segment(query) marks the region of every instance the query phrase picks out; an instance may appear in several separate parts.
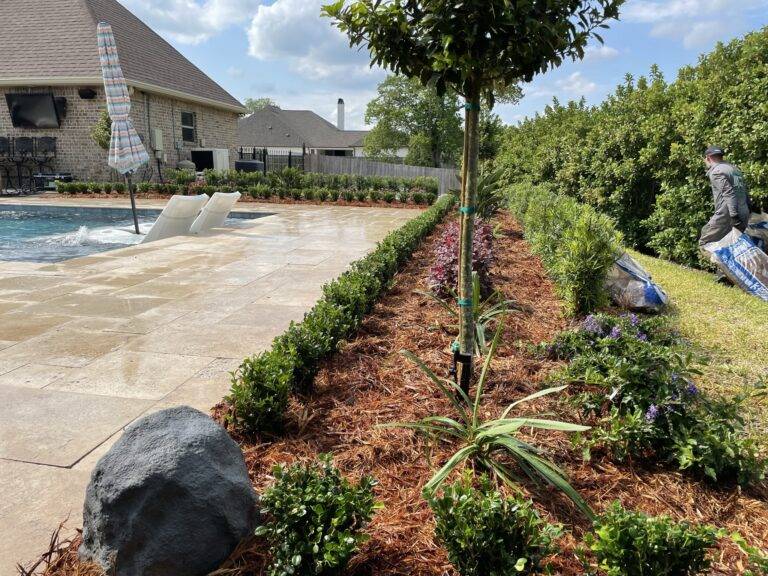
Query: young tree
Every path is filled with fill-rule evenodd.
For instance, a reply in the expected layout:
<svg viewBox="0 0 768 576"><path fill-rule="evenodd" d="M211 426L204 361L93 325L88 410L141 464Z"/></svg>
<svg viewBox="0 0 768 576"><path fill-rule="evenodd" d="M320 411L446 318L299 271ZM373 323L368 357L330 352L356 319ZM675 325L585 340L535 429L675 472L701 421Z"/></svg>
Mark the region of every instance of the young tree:
<svg viewBox="0 0 768 576"><path fill-rule="evenodd" d="M445 163L453 164L457 162L462 145L462 134L459 99L455 93L438 94L434 87L424 86L418 80L401 76L391 75L379 84L376 97L368 103L365 119L367 124L375 124L374 128L366 139L366 155L373 157L384 157L403 147L417 147L409 159L419 165L439 167Z"/></svg>
<svg viewBox="0 0 768 576"><path fill-rule="evenodd" d="M618 8L625 0L431 0L351 0L339 0L324 7L324 14L334 19L338 27L349 36L350 46L367 46L371 55L371 64L385 67L398 74L418 79L425 85L434 86L440 95L451 89L465 98L465 135L461 198L459 304L462 308L460 336L462 386L468 386L473 348L473 316L471 308L471 259L479 148L478 126L481 100L484 96L492 106L495 93L502 92L521 81L530 82L535 76L561 64L565 58L582 59L588 40L592 37L602 41L596 29L606 27L605 22L618 16Z"/></svg>
<svg viewBox="0 0 768 576"><path fill-rule="evenodd" d="M90 134L92 140L103 150L107 151L110 147L112 121L106 109L104 109L100 114L98 121L91 129Z"/></svg>

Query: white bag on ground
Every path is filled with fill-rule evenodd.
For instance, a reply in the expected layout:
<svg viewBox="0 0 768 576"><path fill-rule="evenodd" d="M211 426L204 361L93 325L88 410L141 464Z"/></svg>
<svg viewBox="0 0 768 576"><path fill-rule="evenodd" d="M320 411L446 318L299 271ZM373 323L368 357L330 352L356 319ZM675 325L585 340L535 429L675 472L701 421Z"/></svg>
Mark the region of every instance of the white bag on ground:
<svg viewBox="0 0 768 576"><path fill-rule="evenodd" d="M751 213L750 220L746 232L758 247L765 252L768 252L766 249L768 246L768 214L764 213Z"/></svg>
<svg viewBox="0 0 768 576"><path fill-rule="evenodd" d="M758 248L748 235L741 232L737 229L733 229L726 237L717 242L706 244L704 250L709 253L712 261L735 284L748 293L768 301L768 255Z"/></svg>
<svg viewBox="0 0 768 576"><path fill-rule="evenodd" d="M627 309L646 312L659 312L668 305L668 297L661 287L652 281L651 276L634 259L624 252L616 261L608 274L606 281L606 287L613 301L618 305Z"/></svg>

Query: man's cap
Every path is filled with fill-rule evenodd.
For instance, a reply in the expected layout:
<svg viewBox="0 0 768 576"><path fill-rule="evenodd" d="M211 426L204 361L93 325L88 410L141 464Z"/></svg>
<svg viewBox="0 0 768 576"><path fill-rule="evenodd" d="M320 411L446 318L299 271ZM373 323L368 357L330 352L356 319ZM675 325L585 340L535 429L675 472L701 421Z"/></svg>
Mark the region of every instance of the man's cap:
<svg viewBox="0 0 768 576"><path fill-rule="evenodd" d="M705 152L705 156L725 156L725 151L723 147L715 145L708 147Z"/></svg>

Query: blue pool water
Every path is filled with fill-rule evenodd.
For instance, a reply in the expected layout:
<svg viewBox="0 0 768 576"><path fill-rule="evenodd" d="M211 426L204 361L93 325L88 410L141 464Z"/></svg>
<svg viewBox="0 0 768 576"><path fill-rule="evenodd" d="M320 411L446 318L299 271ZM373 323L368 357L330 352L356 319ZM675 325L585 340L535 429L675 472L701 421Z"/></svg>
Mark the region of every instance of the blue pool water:
<svg viewBox="0 0 768 576"><path fill-rule="evenodd" d="M133 231L133 222L130 209L114 208L89 208L50 206L0 205L0 260L11 261L55 262L138 244L143 236L137 236ZM144 234L149 230L159 214L161 210L138 209L140 229ZM265 216L257 213L233 213L227 224L231 226L245 218L250 219Z"/></svg>

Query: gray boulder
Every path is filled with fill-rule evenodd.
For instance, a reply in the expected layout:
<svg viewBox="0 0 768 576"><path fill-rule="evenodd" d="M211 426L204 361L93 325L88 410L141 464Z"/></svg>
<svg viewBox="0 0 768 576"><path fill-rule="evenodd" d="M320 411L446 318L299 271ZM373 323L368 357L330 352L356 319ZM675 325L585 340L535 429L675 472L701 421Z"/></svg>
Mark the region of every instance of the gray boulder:
<svg viewBox="0 0 768 576"><path fill-rule="evenodd" d="M125 433L95 467L85 497L83 541L79 551L81 559L98 562L108 573L120 576L202 576L219 567L243 538L252 533L258 521L257 498L249 479L241 450L223 429L205 414L189 407L177 407L146 416L126 428Z"/></svg>

